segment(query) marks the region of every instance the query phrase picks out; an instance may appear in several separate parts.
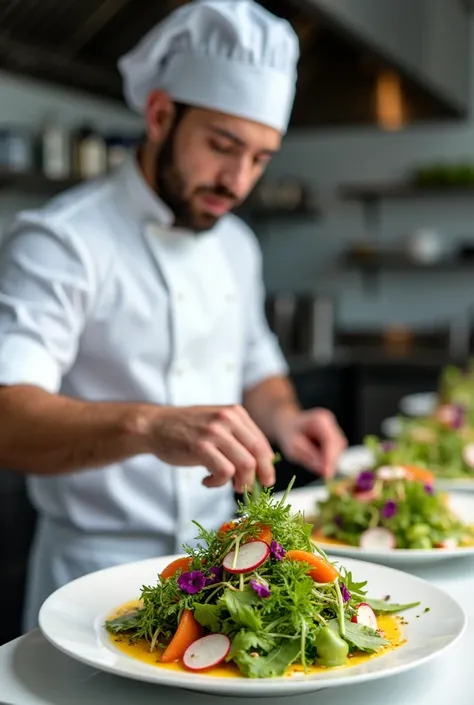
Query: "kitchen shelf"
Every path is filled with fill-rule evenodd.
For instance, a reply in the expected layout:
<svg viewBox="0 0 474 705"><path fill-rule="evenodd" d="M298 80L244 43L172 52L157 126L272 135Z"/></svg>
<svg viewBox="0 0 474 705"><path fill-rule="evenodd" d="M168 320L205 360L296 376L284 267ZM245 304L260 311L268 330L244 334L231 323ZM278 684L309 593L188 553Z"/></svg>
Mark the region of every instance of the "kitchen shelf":
<svg viewBox="0 0 474 705"><path fill-rule="evenodd" d="M359 254L354 252L348 252L343 255L341 261L342 265L349 268L356 268L367 273L376 272L380 270L391 271L447 272L474 271L474 259L464 259L453 257L443 258L438 261L431 263L426 263L420 262L402 253L398 254L390 253Z"/></svg>
<svg viewBox="0 0 474 705"><path fill-rule="evenodd" d="M385 183L372 184L368 183L362 184L350 184L342 185L338 190L338 195L342 200L346 200L364 202L373 202L384 199L398 200L403 199L455 197L457 198L470 197L474 197L474 185L424 185L407 182L391 182Z"/></svg>
<svg viewBox="0 0 474 705"><path fill-rule="evenodd" d="M407 180L390 182L341 184L336 192L341 200L359 202L363 210L365 237L369 243L376 247L381 221L380 207L383 200L400 200L458 198L474 198L474 184L424 184ZM368 253L360 254L352 252L344 255L345 266L359 269L365 278L364 283L372 293L376 290L377 277L381 270L388 271L446 272L453 271L474 271L474 260L455 258L450 258L431 264L425 264L412 259L406 255L387 255L383 253Z"/></svg>
<svg viewBox="0 0 474 705"><path fill-rule="evenodd" d="M262 220L273 220L281 218L290 219L316 219L320 217L320 211L315 208L304 208L286 209L253 207L251 206L248 211L250 216L255 219Z"/></svg>
<svg viewBox="0 0 474 705"><path fill-rule="evenodd" d="M80 183L82 179L74 177L63 179L51 179L46 176L40 171L22 172L16 172L3 169L0 168L0 190L14 190L26 192L41 193L58 193Z"/></svg>

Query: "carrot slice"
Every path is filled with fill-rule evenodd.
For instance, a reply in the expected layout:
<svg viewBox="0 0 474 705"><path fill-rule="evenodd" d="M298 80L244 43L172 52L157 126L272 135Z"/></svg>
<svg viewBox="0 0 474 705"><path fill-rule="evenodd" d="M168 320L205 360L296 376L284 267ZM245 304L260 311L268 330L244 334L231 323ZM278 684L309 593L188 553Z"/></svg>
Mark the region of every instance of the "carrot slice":
<svg viewBox="0 0 474 705"><path fill-rule="evenodd" d="M408 476L408 479L418 481L428 485L434 484L435 480L434 474L430 471L424 468L417 466L403 466Z"/></svg>
<svg viewBox="0 0 474 705"><path fill-rule="evenodd" d="M253 540L258 540L263 541L269 545L271 544L272 540L272 536L271 529L269 525L261 525L260 531L255 537L251 538L249 537L246 542ZM224 523L219 529L218 533L224 534L229 532L233 530L238 526L240 522L235 520Z"/></svg>
<svg viewBox="0 0 474 705"><path fill-rule="evenodd" d="M339 576L338 572L334 566L319 555L307 551L299 550L289 550L286 554L286 558L299 562L307 563L312 568L308 575L315 581L321 583L332 582Z"/></svg>
<svg viewBox="0 0 474 705"><path fill-rule="evenodd" d="M224 534L227 533L232 530L236 527L237 523L236 521L228 521L230 522L226 522L219 528L218 533Z"/></svg>
<svg viewBox="0 0 474 705"><path fill-rule="evenodd" d="M187 556L183 556L176 559L169 564L165 568L162 572L160 577L164 580L173 576L180 568L184 573L190 566L192 561L191 557Z"/></svg>
<svg viewBox="0 0 474 705"><path fill-rule="evenodd" d="M192 610L184 609L175 634L162 655L160 661L166 663L178 661L183 657L186 650L191 644L203 635L203 630L201 626L194 617Z"/></svg>
<svg viewBox="0 0 474 705"><path fill-rule="evenodd" d="M271 545L272 541L272 534L270 526L266 525L262 525L260 531L257 535L254 540L259 540Z"/></svg>

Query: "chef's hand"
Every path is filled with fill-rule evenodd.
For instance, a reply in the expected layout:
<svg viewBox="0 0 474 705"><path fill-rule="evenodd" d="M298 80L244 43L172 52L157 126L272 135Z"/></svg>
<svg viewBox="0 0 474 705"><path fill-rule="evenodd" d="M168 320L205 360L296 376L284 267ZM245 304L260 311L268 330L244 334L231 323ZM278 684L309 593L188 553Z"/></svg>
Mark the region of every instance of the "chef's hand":
<svg viewBox="0 0 474 705"><path fill-rule="evenodd" d="M329 410L317 408L305 411L293 412L280 420L278 438L279 445L285 458L301 465L311 471L324 477L332 477L335 473L337 460L347 446L347 441L334 416Z"/></svg>
<svg viewBox="0 0 474 705"><path fill-rule="evenodd" d="M232 480L235 491L241 493L246 485L251 490L256 476L263 486L272 486L275 481L275 471L273 463L274 452L265 436L252 420L244 408L238 405L223 406L162 407L153 429L152 438L152 451L164 462L178 466L205 466L211 475L203 480L205 487L219 487Z"/></svg>

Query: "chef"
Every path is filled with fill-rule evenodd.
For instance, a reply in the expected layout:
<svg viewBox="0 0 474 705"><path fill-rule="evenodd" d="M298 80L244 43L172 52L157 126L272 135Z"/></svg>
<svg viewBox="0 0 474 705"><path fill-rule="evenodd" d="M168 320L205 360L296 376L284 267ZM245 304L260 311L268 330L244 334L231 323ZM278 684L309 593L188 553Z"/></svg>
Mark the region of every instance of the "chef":
<svg viewBox="0 0 474 705"><path fill-rule="evenodd" d="M290 25L250 0L198 0L178 9L155 28L119 63L127 102L143 116L147 139L119 171L66 192L39 209L19 213L8 232L0 256L0 465L27 475L29 494L39 516L29 567L24 628L35 628L41 603L58 587L84 574L113 565L179 551L183 542L192 543L195 532L194 519L211 530L234 515L233 491L251 485L256 475L266 487L274 482L271 441L276 442L287 457L322 475L330 474L346 442L332 415L325 410L302 411L288 380L286 363L265 322L260 252L253 232L229 212L244 200L279 147L287 128L295 91L298 41Z"/></svg>

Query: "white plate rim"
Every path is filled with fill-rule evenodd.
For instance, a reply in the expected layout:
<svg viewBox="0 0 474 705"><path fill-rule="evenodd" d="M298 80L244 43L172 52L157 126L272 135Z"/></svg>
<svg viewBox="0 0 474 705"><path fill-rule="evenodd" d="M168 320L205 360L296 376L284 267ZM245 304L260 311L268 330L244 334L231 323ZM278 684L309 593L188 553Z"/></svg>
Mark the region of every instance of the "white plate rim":
<svg viewBox="0 0 474 705"><path fill-rule="evenodd" d="M386 584L391 586L392 591L397 579L414 593L413 600L438 601L448 606L452 613L449 623L456 624L455 632L436 635L446 640L444 644L434 643L429 652L400 663L384 667L390 655L401 653L398 649L365 663L366 671L360 665L343 671L283 679L230 679L156 669L152 666L135 661L104 644L104 633L98 625L103 623L104 613L96 614L92 618L93 608L89 605L91 620L86 629L80 623L75 631L65 628L59 632L53 628L55 618L64 621L65 615L60 602L67 598L68 593L87 594L87 585L92 586L96 580L110 580L113 586L120 585L119 578L122 571L153 570L155 575L166 564L178 556L172 555L108 568L72 581L55 592L44 602L39 615L40 630L50 643L65 654L96 669L124 677L166 686L214 694L268 696L314 692L326 688L360 683L384 678L408 671L433 659L455 644L465 631L467 623L466 613L458 602L443 590L425 580L393 568L346 557L343 563L337 558L333 559L347 567L357 575L386 574ZM82 630L85 634L88 651L78 651L74 641L69 638L70 634L79 635ZM118 604L116 599L111 598L109 612ZM137 592L145 579L137 579ZM111 658L114 653L119 666L115 665ZM103 657L104 653L109 654L109 660ZM408 648L406 643L401 649ZM118 602L125 602L127 598Z"/></svg>

